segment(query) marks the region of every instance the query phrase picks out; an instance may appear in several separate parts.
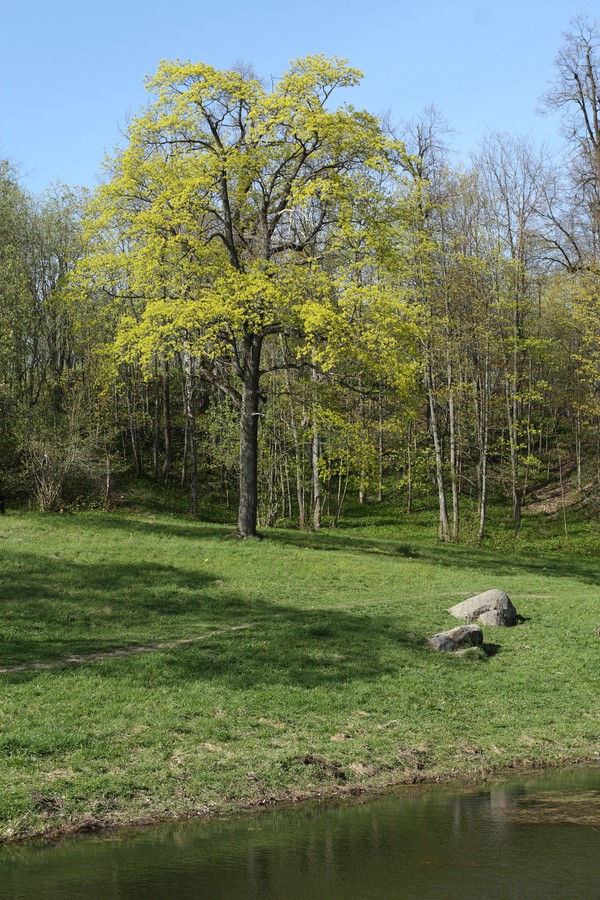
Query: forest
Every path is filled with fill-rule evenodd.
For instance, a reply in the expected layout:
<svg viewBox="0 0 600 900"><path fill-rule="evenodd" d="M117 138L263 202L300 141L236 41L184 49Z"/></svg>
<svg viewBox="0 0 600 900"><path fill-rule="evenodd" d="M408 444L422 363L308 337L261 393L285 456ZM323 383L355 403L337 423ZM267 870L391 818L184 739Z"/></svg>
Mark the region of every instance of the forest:
<svg viewBox="0 0 600 900"><path fill-rule="evenodd" d="M449 125L434 107L400 126L337 99L362 76L344 60L316 55L297 60L270 86L248 66L222 71L201 63L163 62L148 83L149 103L130 122L120 150L106 162L104 182L94 192L57 185L41 196L29 195L9 159L0 162L0 491L7 505L28 503L45 511L118 504L126 479L150 478L175 497L185 497L190 516L203 518L214 504L230 507L242 538L279 523L311 530L338 523L348 497L371 504L393 494L400 516L428 499L437 508L439 540L483 542L490 503L503 503L518 534L522 513L542 484L555 484L561 498L574 489L593 511L600 497L600 29L578 18L557 53L555 79L541 102L562 129L563 149L557 156L525 137L491 131L466 161L455 162ZM464 508L477 511L466 534Z"/></svg>

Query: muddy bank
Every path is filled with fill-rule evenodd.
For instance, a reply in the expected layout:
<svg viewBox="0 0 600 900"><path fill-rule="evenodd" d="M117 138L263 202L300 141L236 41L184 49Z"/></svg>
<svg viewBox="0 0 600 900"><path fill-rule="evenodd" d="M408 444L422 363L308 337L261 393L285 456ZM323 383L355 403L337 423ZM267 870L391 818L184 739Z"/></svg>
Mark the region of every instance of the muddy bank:
<svg viewBox="0 0 600 900"><path fill-rule="evenodd" d="M129 810L123 809L107 815L95 815L92 811L61 820L56 811L46 810L46 819L39 818L29 823L23 821L5 830L0 838L0 846L39 842L46 844L59 841L80 835L123 831L170 823L225 818L232 815L251 814L276 807L283 808L303 803L369 799L401 787L445 785L456 787L463 785L467 790L487 781L504 779L512 774L534 772L579 766L600 766L600 752L589 756L565 756L555 760L539 759L517 759L503 766L456 769L449 771L426 771L416 770L398 772L385 779L372 779L350 785L338 784L323 789L286 791L259 798L242 798L234 802L224 802L218 806L200 806L197 810L183 809Z"/></svg>

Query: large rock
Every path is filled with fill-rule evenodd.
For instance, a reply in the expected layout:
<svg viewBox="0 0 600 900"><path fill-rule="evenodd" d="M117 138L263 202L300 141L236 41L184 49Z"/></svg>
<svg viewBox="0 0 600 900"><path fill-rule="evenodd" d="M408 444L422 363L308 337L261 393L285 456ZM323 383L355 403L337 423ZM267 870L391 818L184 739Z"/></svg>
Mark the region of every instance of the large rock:
<svg viewBox="0 0 600 900"><path fill-rule="evenodd" d="M506 593L497 589L493 589L472 597L450 608L448 612L453 616L472 622L476 620L483 624L497 626L513 626L516 622L516 609Z"/></svg>
<svg viewBox="0 0 600 900"><path fill-rule="evenodd" d="M467 625L465 626L460 626L445 632L438 633L429 638L429 643L435 650L447 652L452 652L483 644L483 633L481 627L477 625Z"/></svg>

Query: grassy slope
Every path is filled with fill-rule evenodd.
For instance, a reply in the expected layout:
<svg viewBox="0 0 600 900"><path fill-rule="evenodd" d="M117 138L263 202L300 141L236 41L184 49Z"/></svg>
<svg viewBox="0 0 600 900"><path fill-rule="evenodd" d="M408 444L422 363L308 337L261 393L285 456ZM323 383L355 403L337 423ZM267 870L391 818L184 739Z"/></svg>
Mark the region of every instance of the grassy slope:
<svg viewBox="0 0 600 900"><path fill-rule="evenodd" d="M572 527L569 550L558 550L558 526L537 518L516 549L498 529L489 549L437 545L427 516L400 526L385 518L315 535L273 530L264 542L227 540L228 528L166 516L123 513L51 516L13 513L0 520L0 666L204 634L204 639L164 651L0 676L0 838L11 838L92 821L120 821L205 812L336 789L372 787L415 778L477 773L501 766L597 757L600 749L599 585L596 535L589 526ZM493 586L508 591L524 621L514 629L485 629L488 654L457 657L432 653L424 642L431 633L458 624L445 611L451 604Z"/></svg>

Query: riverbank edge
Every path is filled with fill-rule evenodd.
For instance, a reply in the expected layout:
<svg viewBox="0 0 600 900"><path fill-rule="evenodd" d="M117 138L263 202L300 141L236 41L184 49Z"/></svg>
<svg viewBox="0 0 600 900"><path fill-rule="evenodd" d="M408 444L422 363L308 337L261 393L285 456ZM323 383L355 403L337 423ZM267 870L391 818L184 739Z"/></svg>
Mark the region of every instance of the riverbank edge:
<svg viewBox="0 0 600 900"><path fill-rule="evenodd" d="M129 830L169 824L215 820L246 814L250 815L276 808L292 807L302 803L327 802L374 798L397 788L413 786L422 787L438 785L474 787L489 780L501 780L516 773L524 774L573 767L600 766L600 752L582 755L566 755L555 759L517 758L509 763L497 766L483 766L470 770L435 770L428 772L412 770L391 774L384 780L369 780L362 784L339 785L317 790L291 790L258 799L241 798L237 801L223 802L222 806L206 807L193 811L186 809L159 810L127 815L126 809L110 815L96 816L87 812L64 823L48 822L47 826L39 821L28 826L17 827L12 834L7 832L0 837L0 848L18 845L39 843L44 845L84 835L115 832L115 838Z"/></svg>

